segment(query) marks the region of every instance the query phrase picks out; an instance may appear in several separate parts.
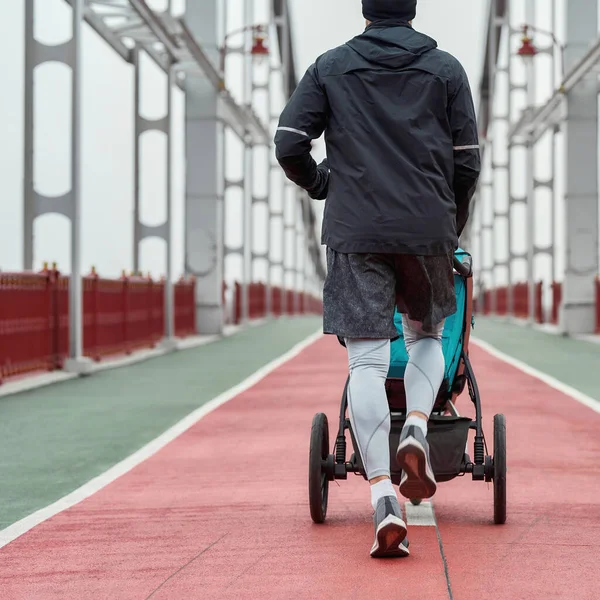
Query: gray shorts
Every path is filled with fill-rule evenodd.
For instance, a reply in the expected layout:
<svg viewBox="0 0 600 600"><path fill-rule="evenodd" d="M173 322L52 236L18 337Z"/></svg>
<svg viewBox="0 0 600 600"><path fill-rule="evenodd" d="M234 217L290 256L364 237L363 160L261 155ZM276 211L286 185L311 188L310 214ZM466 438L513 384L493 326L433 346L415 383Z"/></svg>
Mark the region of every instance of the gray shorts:
<svg viewBox="0 0 600 600"><path fill-rule="evenodd" d="M324 333L336 335L341 338L395 339L398 335L394 322L395 307L412 321L420 322L424 332L432 333L439 323L456 311L456 302L453 269L453 253L440 256L425 256L390 254L341 254L327 247L327 261L328 271L324 286L324 309L323 325Z"/></svg>

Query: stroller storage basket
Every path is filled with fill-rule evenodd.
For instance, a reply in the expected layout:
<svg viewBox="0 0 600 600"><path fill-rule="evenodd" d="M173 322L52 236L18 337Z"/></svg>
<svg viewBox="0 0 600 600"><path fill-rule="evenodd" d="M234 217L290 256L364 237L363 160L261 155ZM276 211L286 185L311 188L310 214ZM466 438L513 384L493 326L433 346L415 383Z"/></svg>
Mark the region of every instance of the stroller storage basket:
<svg viewBox="0 0 600 600"><path fill-rule="evenodd" d="M430 448L431 465L437 482L447 481L465 472L465 457L469 428L472 422L470 418L462 417L432 415L429 421L427 438ZM392 479L395 484L400 482L401 469L396 463L395 457L402 428L406 418L402 416L397 418L393 415L391 424L390 441L390 450Z"/></svg>

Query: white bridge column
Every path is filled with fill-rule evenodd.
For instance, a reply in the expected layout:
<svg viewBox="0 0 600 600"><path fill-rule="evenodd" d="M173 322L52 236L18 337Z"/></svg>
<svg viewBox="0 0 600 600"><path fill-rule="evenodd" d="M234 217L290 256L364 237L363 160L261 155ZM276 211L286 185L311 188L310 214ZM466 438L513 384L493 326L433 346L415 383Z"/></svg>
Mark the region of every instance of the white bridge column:
<svg viewBox="0 0 600 600"><path fill-rule="evenodd" d="M223 330L223 312L221 304L222 285L223 237L222 227L224 182L223 173L223 126L218 119L218 96L212 84L207 79L187 74L186 79L186 181L185 264L186 274L196 276L196 311L198 333L217 334ZM219 7L222 3L217 0L187 1L186 22L195 38L201 41L213 63L219 65Z"/></svg>
<svg viewBox="0 0 600 600"><path fill-rule="evenodd" d="M594 329L594 278L598 271L598 97L597 75L591 74L567 95L567 120L565 124L565 149L566 183L565 205L566 233L566 269L563 287L563 301L560 317L560 327L566 334L591 333ZM565 66L566 73L585 54L598 36L598 0L569 0L565 5L566 33Z"/></svg>

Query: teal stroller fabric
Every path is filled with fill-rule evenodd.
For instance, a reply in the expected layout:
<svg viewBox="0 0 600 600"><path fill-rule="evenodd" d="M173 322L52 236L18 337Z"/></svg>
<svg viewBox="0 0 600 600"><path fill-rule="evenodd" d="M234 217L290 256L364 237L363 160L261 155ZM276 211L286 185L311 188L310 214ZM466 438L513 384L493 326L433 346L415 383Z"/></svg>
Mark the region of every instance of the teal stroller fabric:
<svg viewBox="0 0 600 600"><path fill-rule="evenodd" d="M466 307L466 281L462 276L455 274L455 283L457 312L446 319L443 334L443 350L445 361L445 382L450 388L454 380L459 363L463 345ZM396 311L394 320L400 337L391 343L391 355L390 368L388 374L388 379L403 379L408 358L404 343L402 324L402 315ZM468 254L459 248L454 255L460 259Z"/></svg>

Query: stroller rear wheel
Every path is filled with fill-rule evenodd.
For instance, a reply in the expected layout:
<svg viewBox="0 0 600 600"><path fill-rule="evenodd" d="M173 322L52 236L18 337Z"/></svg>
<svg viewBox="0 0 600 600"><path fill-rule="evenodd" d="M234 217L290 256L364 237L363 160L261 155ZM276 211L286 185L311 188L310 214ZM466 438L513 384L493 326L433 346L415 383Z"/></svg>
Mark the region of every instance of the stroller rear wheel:
<svg viewBox="0 0 600 600"><path fill-rule="evenodd" d="M328 500L328 496L329 478L327 474L325 462L329 454L329 437L327 416L323 413L317 413L313 419L311 432L309 458L309 499L311 518L316 523L323 523L326 517Z"/></svg>
<svg viewBox="0 0 600 600"><path fill-rule="evenodd" d="M506 476L507 469L506 464L506 420L505 416L501 414L494 415L494 451L493 466L494 470L493 475L494 497L494 520L495 524L504 524L506 521Z"/></svg>

